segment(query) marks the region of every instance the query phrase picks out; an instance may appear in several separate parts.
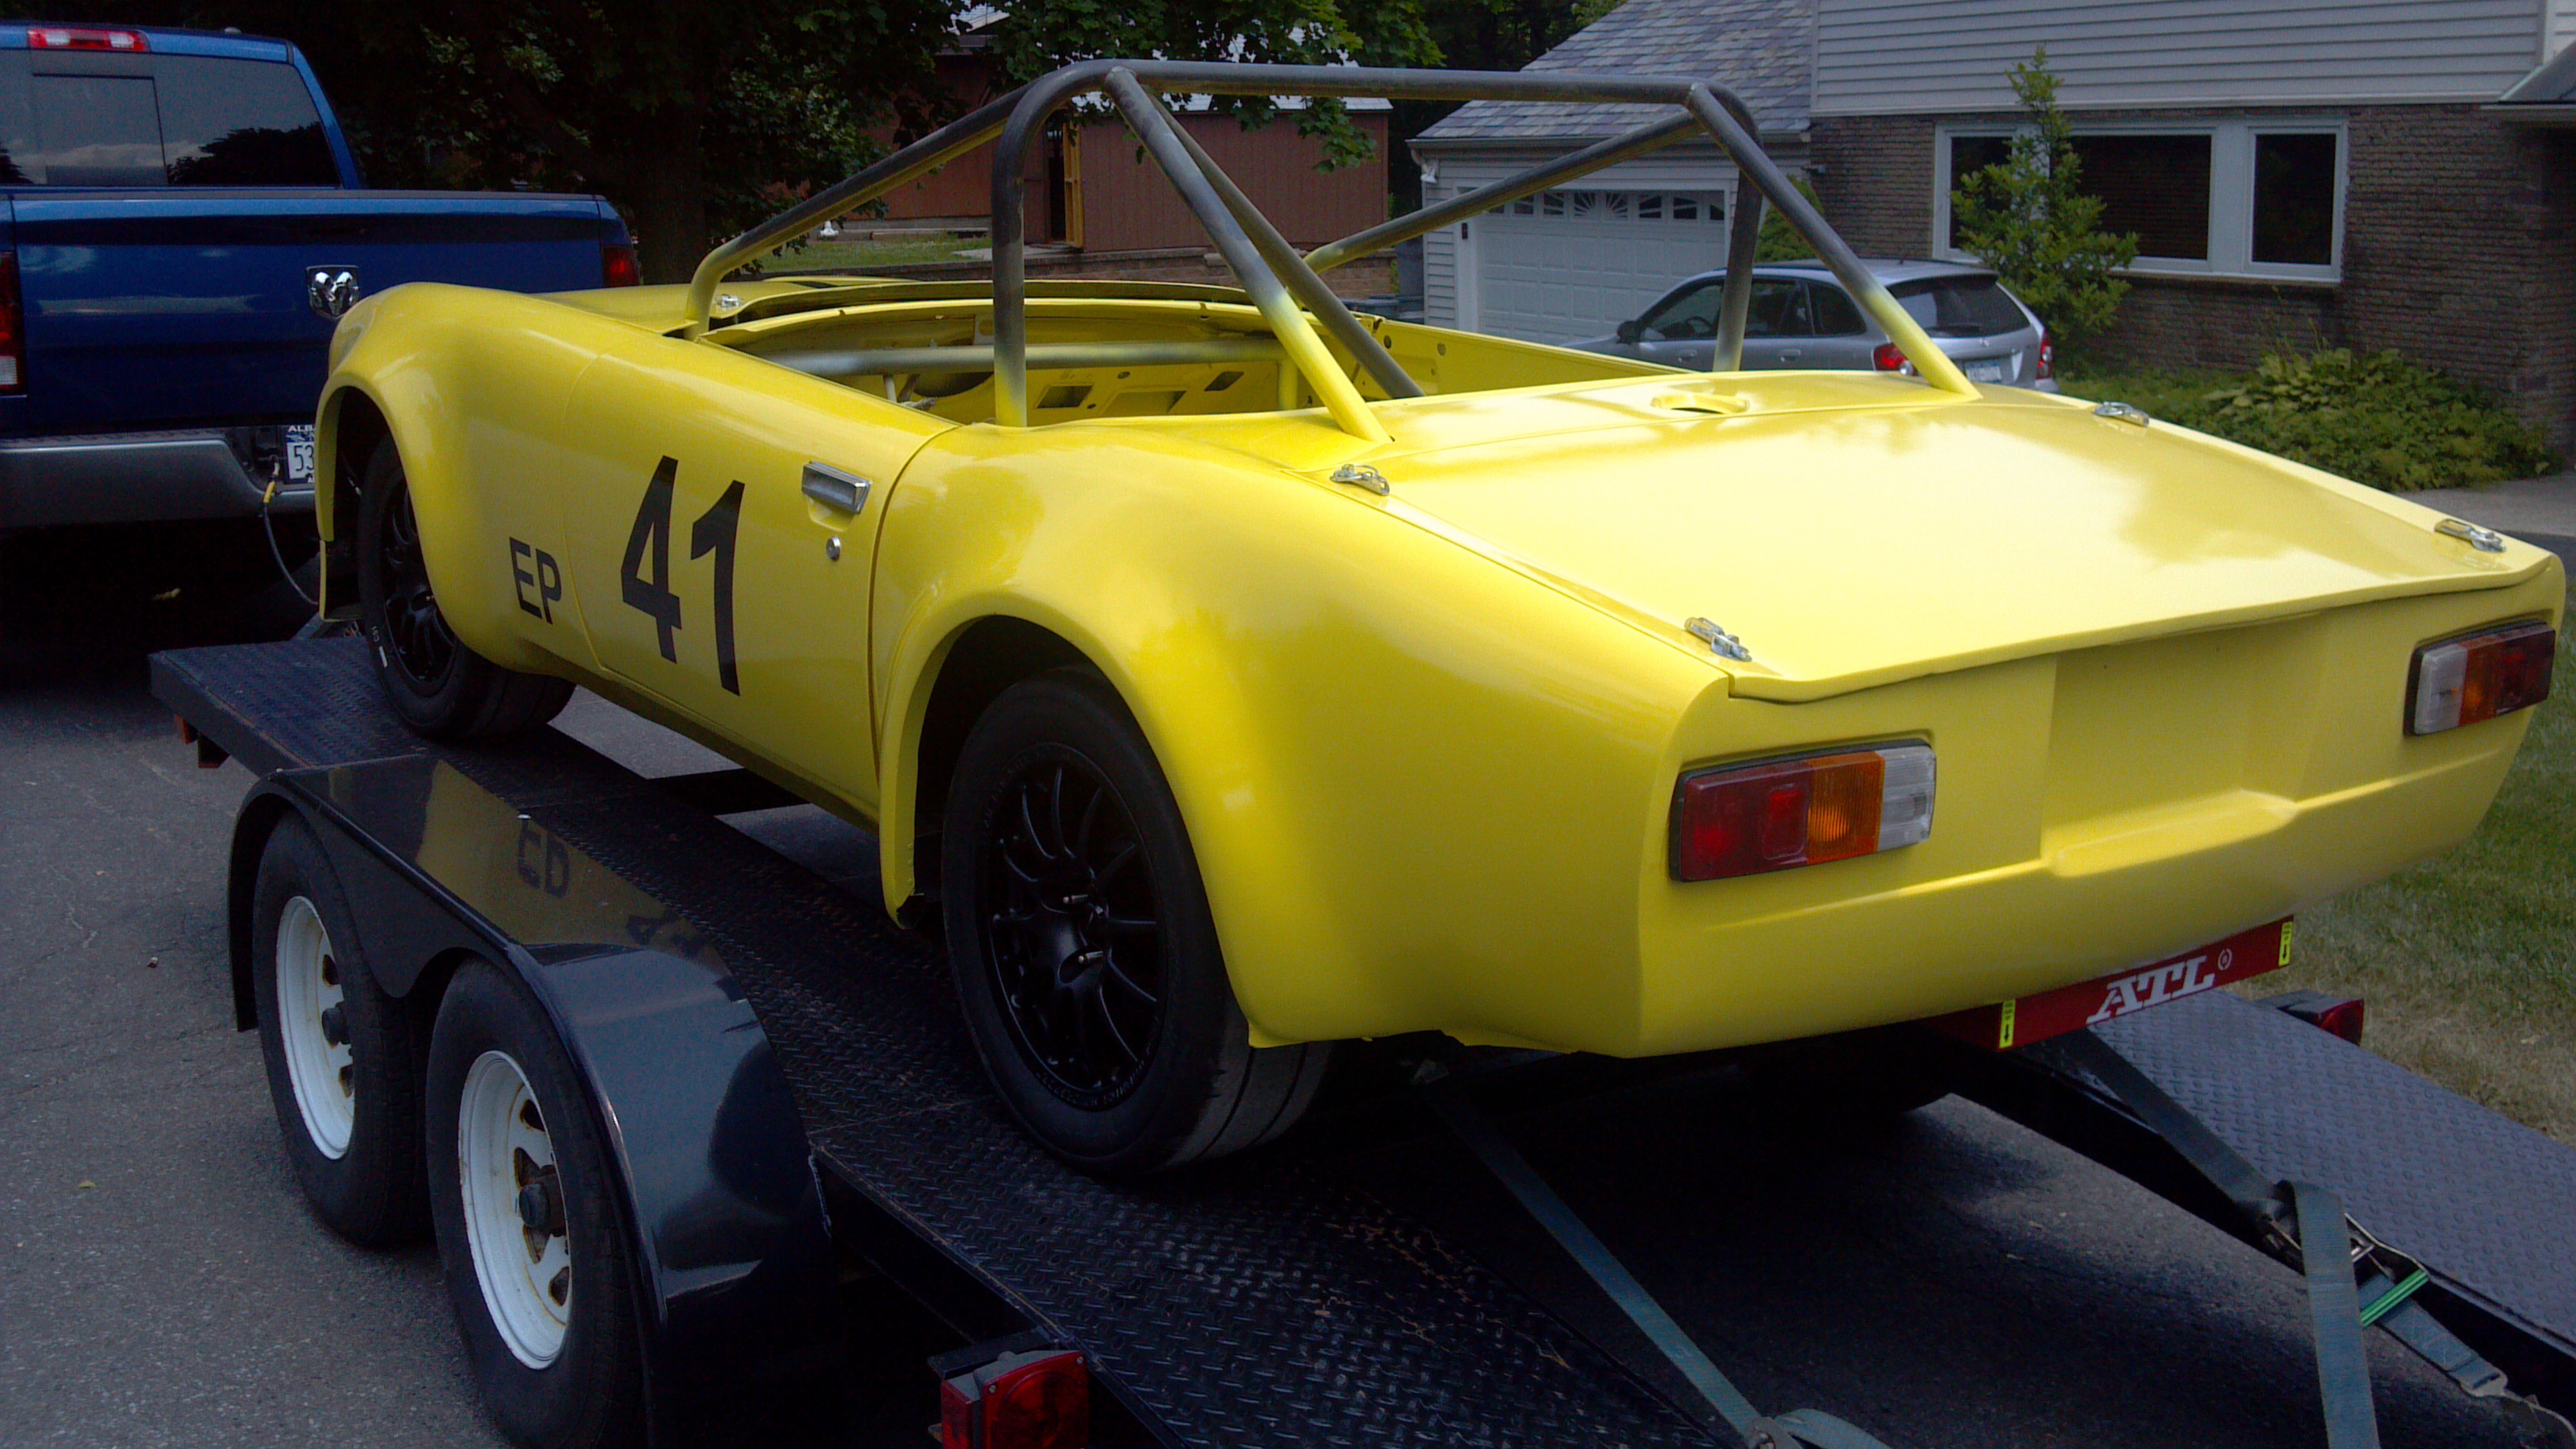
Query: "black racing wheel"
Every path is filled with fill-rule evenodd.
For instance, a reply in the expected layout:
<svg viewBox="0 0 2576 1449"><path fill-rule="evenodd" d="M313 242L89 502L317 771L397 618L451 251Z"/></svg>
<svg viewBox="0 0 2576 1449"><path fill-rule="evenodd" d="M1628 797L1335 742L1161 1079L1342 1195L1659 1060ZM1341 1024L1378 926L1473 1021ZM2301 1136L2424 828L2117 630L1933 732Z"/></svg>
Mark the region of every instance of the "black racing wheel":
<svg viewBox="0 0 2576 1449"><path fill-rule="evenodd" d="M1045 1146L1078 1167L1105 1175L1150 1172L1245 1149L1282 1133L1310 1105L1331 1053L1328 1042L1255 1049L1231 989L1186 831L1163 774L1116 692L1089 670L1052 670L1005 691L972 730L953 778L945 819L941 878L947 939L969 1028L1004 1102Z"/></svg>
<svg viewBox="0 0 2576 1449"><path fill-rule="evenodd" d="M429 578L411 493L399 454L390 439L380 445L366 468L360 498L356 563L361 619L387 699L399 715L418 732L442 740L502 736L531 730L551 720L569 700L572 687L567 681L505 669L461 643L441 612Z"/></svg>

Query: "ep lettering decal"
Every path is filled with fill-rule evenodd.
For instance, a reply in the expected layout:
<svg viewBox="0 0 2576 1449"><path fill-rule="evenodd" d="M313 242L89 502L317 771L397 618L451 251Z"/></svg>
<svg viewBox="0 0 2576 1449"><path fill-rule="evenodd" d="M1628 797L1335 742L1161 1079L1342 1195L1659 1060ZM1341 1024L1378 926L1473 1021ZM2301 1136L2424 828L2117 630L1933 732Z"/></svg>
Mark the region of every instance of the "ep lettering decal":
<svg viewBox="0 0 2576 1449"><path fill-rule="evenodd" d="M549 623L554 623L550 605L563 597L562 575L556 559L545 551L514 538L509 540L518 607L525 613Z"/></svg>
<svg viewBox="0 0 2576 1449"><path fill-rule="evenodd" d="M623 601L656 621L660 653L665 660L677 663L676 635L683 627L682 599L669 585L673 495L679 461L665 455L648 482L626 547L622 570ZM714 553L712 615L718 678L724 690L740 695L735 647L733 598L735 549L744 484L737 479L691 527L690 560Z"/></svg>

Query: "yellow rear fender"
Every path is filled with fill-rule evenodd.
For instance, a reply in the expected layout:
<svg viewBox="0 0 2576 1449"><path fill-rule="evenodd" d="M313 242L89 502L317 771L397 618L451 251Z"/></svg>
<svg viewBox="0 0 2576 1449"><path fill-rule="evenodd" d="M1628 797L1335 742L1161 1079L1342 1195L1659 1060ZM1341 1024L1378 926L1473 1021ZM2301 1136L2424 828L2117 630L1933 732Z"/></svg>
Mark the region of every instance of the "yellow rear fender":
<svg viewBox="0 0 2576 1449"><path fill-rule="evenodd" d="M880 541L873 633L884 755L883 872L889 902L916 890L915 835L931 829L944 781L922 779L922 761L954 757L925 732L940 677L980 621L1004 616L1044 630L1101 671L1128 704L1172 787L1195 848L1237 996L1260 1041L1329 1039L1437 1027L1471 1038L1617 1046L1634 1038L1637 880L1628 866L1667 808L1672 727L1689 700L1724 681L1711 664L1391 515L1373 494L1267 470L1151 426L1074 424L1037 436L963 427L927 446L893 492Z"/></svg>

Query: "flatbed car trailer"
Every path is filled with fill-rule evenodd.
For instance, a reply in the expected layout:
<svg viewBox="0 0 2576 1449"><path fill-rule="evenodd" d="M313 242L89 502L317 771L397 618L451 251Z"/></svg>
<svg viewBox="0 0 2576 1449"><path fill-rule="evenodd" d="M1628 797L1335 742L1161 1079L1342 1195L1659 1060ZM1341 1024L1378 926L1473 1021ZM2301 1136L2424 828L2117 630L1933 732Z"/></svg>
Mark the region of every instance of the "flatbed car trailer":
<svg viewBox="0 0 2576 1449"><path fill-rule="evenodd" d="M257 1026L253 942L262 856L283 821L310 830L380 984L424 1018L461 961L512 972L576 1079L607 1156L606 1181L558 1189L597 1193L615 1224L638 1325L649 1440L660 1445L779 1441L797 1403L829 1397L820 1355L869 1329L849 1322L852 1281L900 1292L968 1345L937 1360L947 1444L1062 1443L1046 1418L1014 1420L995 1388L1078 1359L1095 1444L1870 1445L1879 1441L1813 1409L1762 1417L1510 1144L1504 1109L1721 1065L1629 1064L1404 1043L1361 1062L1351 1108L1246 1157L1143 1183L1103 1184L1061 1167L1014 1128L975 1066L937 949L891 925L880 908L727 825L724 817L798 802L740 769L649 779L552 729L507 745L448 749L413 736L382 704L360 640L314 638L155 654L152 685L208 765L237 758L258 777L235 822L228 913L238 1026ZM1904 1043L1958 1092L2117 1171L2305 1273L2316 1318L2319 1383L2331 1449L2377 1443L2360 1338L2374 1320L2495 1409L2523 1442L2575 1449L2576 1154L2280 1011L2210 991L2004 1053L1915 1032ZM1361 1168L1407 1138L1448 1135L1530 1214L1542 1264L1494 1260L1376 1191ZM2306 1266L2296 1243L2322 1233L2352 1245Z"/></svg>

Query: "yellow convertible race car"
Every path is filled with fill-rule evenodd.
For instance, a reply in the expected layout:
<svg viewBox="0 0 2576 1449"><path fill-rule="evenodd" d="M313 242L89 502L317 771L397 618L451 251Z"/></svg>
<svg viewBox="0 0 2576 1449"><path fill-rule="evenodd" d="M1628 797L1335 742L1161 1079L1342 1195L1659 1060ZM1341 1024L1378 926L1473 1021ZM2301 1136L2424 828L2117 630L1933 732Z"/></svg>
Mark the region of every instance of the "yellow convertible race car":
<svg viewBox="0 0 2576 1449"><path fill-rule="evenodd" d="M578 681L878 833L888 908L943 927L970 1029L1005 1101L1050 1149L1093 1171L1144 1171L1233 1151L1283 1131L1312 1098L1333 1041L1402 1033L1632 1056L1775 1042L1962 1011L2137 968L2262 925L2461 840L2483 815L2548 684L2565 578L2552 555L2357 485L2155 421L2134 409L1970 383L1757 147L1732 96L1688 79L1098 62L1057 71L710 254L690 285L540 297L414 284L365 300L339 325L320 416L330 609L361 618L394 707L433 736L493 735L543 724ZM1740 173L1714 374L1353 316L1318 273L1694 133L1715 136ZM1537 98L1653 108L1638 130L1300 257L1169 115L1169 94ZM1096 93L1121 112L1242 280L1241 288L1026 279L1020 160L1067 100ZM991 284L734 273L809 229L998 137ZM1909 375L1738 370L1762 199L1783 211L1912 362Z"/></svg>

